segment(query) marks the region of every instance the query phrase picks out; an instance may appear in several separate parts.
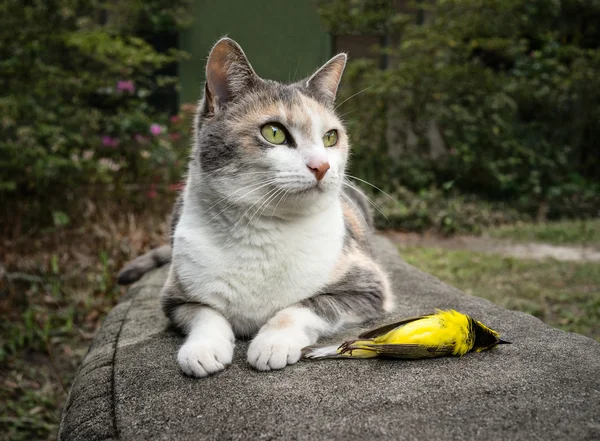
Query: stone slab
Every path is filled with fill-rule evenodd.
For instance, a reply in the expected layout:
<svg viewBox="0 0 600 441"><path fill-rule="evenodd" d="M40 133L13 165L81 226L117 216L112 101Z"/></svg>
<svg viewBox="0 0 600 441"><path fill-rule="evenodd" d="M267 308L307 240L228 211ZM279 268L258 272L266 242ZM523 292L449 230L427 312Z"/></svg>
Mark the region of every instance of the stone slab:
<svg viewBox="0 0 600 441"><path fill-rule="evenodd" d="M411 361L368 360L332 360L299 363L280 371L264 373L253 370L244 360L248 342L237 342L234 364L220 374L203 379L187 378L178 368L175 356L183 338L167 327L167 322L159 309L158 294L167 270L163 268L150 273L135 285L107 317L81 367L72 387L62 418L59 435L61 441L138 440L480 440L600 440L600 344L586 337L557 330L526 314L507 310L480 298L469 296L406 264L389 241L380 237L375 240L379 258L391 275L398 305L395 313L384 322L430 312L437 308L453 308L471 315L500 332L503 337L514 342L488 352L457 358ZM349 338L379 323L371 323L345 332Z"/></svg>

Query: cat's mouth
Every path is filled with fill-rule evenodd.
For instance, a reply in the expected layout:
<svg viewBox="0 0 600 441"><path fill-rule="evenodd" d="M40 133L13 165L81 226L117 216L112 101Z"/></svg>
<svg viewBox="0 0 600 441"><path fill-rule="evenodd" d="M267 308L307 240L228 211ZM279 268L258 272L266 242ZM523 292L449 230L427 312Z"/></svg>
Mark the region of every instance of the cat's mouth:
<svg viewBox="0 0 600 441"><path fill-rule="evenodd" d="M325 191L324 186L319 182L307 186L299 189L295 191L295 194L300 195L306 195L318 192L320 193Z"/></svg>

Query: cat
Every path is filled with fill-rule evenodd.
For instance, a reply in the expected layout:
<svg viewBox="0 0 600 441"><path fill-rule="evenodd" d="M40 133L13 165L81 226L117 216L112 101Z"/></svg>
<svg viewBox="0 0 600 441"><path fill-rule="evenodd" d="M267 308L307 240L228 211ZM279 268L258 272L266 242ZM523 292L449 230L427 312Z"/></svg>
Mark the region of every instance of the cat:
<svg viewBox="0 0 600 441"><path fill-rule="evenodd" d="M120 283L131 283L153 268L172 261L161 295L162 307L170 322L187 336L178 353L178 362L185 375L201 377L223 370L232 360L236 337L252 337L246 359L255 368L262 371L281 369L300 360L302 348L315 343L320 336L331 334L345 326L380 317L393 309L392 296L387 276L373 258L371 247L372 221L365 195L344 180L349 151L348 136L334 108L334 102L347 58L345 54L336 55L306 80L288 85L261 78L255 73L240 46L228 37L216 42L207 60L204 96L199 102L194 125L194 140L185 187L174 209L171 245L158 248L135 260L124 268L119 276Z"/></svg>

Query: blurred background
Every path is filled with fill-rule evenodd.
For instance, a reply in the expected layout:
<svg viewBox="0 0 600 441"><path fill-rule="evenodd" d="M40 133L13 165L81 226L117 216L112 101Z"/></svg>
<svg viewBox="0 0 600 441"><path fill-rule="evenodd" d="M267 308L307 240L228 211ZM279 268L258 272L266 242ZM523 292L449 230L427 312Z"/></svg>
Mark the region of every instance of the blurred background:
<svg viewBox="0 0 600 441"><path fill-rule="evenodd" d="M97 328L125 290L115 284L115 275L126 261L167 240L169 210L180 188L189 149L190 118L203 86L205 61L211 45L225 34L241 43L258 75L286 82L306 77L336 52L348 51L350 58L338 99L339 111L350 130L353 149L351 173L372 199L378 227L397 243L405 260L472 295L483 296L503 306L531 313L552 325L600 339L600 1L592 0L421 0L219 0L0 0L0 439L54 439L67 390Z"/></svg>

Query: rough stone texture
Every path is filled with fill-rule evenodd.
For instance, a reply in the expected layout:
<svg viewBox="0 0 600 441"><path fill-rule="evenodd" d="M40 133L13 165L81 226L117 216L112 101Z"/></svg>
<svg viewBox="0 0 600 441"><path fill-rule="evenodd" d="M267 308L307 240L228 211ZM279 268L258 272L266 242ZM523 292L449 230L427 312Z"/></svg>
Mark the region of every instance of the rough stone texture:
<svg viewBox="0 0 600 441"><path fill-rule="evenodd" d="M589 338L551 328L532 316L504 309L480 298L468 296L403 262L388 240L378 238L377 243L381 260L391 274L398 299L397 313L384 321L430 312L436 308L454 308L472 315L500 332L502 336L514 343L488 352L463 357L403 362L380 360L329 360L317 362L302 362L281 371L262 373L254 371L244 360L248 342L238 342L233 365L220 374L203 379L187 378L178 370L176 352L183 338L167 328L167 322L159 310L157 296L167 268L151 273L134 286L107 318L84 361L73 385L61 422L59 440L255 440L318 440L322 439L365 440L389 439L410 440L600 440L600 345ZM346 336L357 335L359 328L347 331Z"/></svg>

